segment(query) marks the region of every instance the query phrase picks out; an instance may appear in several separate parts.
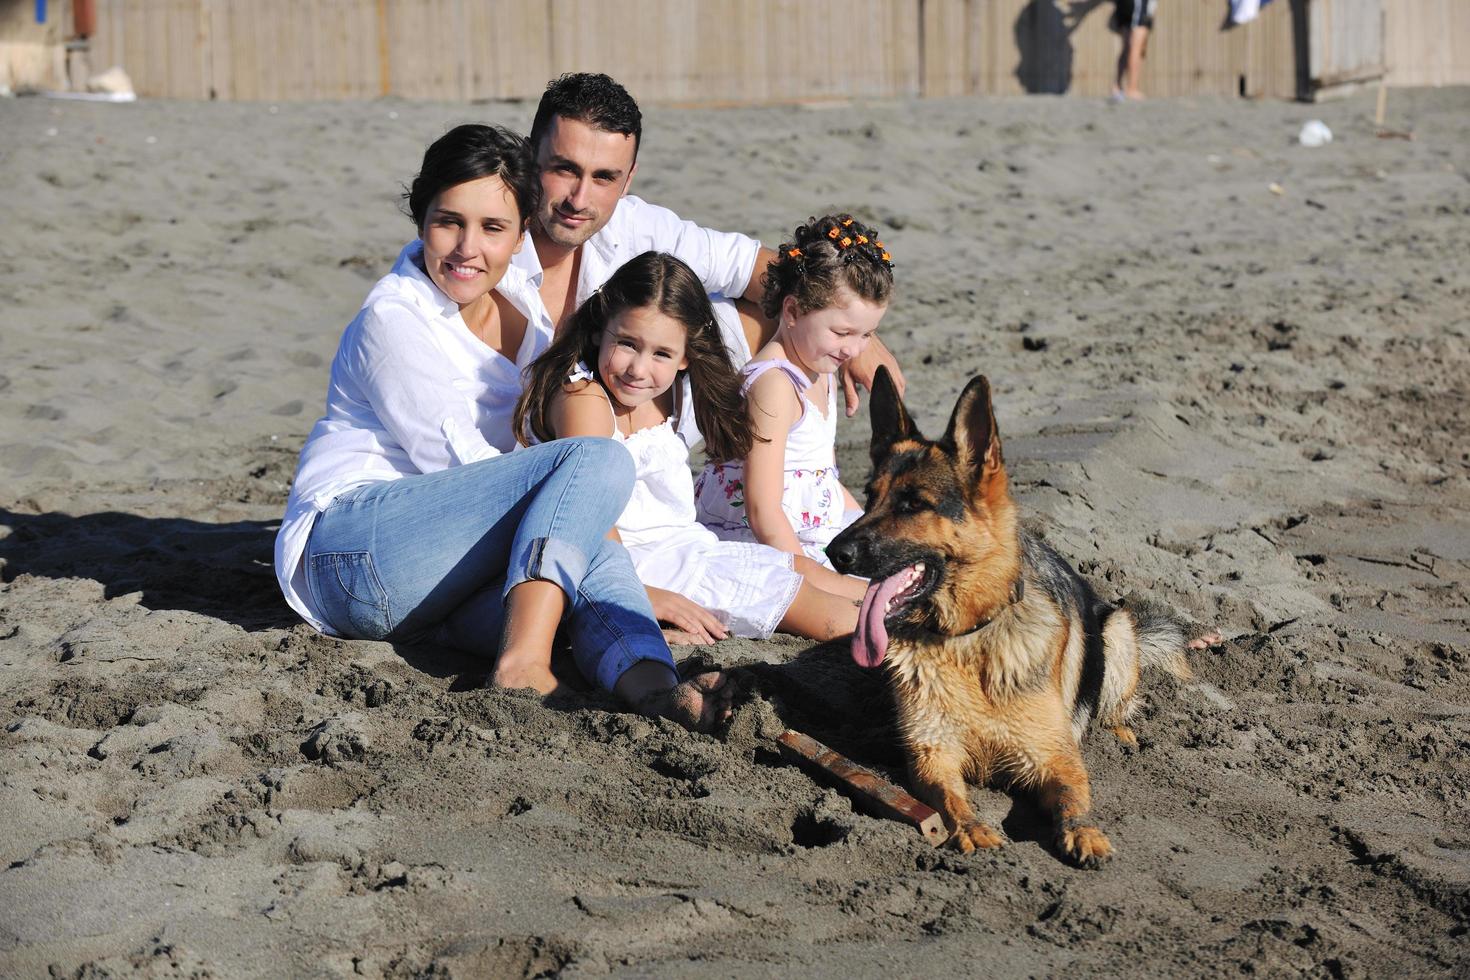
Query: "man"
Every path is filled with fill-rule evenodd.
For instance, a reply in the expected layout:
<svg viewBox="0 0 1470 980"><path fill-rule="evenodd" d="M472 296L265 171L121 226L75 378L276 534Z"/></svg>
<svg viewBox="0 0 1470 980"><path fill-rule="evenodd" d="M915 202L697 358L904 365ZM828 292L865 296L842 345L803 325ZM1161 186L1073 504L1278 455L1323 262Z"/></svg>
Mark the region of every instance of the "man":
<svg viewBox="0 0 1470 980"><path fill-rule="evenodd" d="M649 249L672 253L692 267L710 293L723 336L737 366L772 338L775 326L755 312L762 290L761 277L775 254L747 236L706 229L628 194L636 170L641 131L641 111L622 85L603 74L577 73L560 76L547 86L533 122L530 139L541 173L543 200L530 225L531 248L522 248L513 260L538 286L552 330L559 329L572 312L622 264ZM890 352L875 341L844 375L848 416L858 408L857 385L868 387L879 365L887 365L902 389L903 379ZM680 432L691 443L699 438L691 424Z"/></svg>

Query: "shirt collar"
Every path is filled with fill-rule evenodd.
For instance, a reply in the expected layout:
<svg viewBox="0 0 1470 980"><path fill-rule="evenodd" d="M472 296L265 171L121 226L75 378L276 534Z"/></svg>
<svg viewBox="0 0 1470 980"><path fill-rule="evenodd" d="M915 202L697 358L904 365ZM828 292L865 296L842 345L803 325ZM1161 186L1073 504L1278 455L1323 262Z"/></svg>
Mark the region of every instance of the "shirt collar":
<svg viewBox="0 0 1470 980"><path fill-rule="evenodd" d="M398 287L413 296L425 309L435 311L444 316L458 315L458 304L447 296L429 277L422 268L423 243L418 238L404 246L394 264L391 274L399 279Z"/></svg>
<svg viewBox="0 0 1470 980"><path fill-rule="evenodd" d="M612 216L604 227L592 236L587 242L605 267L616 267L620 240L623 236L614 227L625 198L620 198ZM540 260L529 228L524 234L521 249L512 257L511 268L523 272L526 281L539 290L544 280L544 269ZM587 271L586 256L584 252L580 276L582 281L586 281Z"/></svg>

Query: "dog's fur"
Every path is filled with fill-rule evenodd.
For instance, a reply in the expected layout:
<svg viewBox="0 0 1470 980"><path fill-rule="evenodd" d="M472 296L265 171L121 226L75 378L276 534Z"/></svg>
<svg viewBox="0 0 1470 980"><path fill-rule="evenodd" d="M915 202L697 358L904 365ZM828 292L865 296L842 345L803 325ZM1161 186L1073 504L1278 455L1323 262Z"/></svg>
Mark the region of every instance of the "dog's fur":
<svg viewBox="0 0 1470 980"><path fill-rule="evenodd" d="M1109 858L1112 845L1090 817L1090 788L1079 741L1094 718L1128 744L1137 742L1127 725L1141 666L1158 665L1186 678L1186 629L1175 618L1152 608L1125 609L1106 604L1056 552L1021 527L1005 469L986 378L973 378L958 400L943 439L925 440L904 408L886 371L878 372L871 398L873 472L864 516L834 540L827 551L838 570L874 579L862 615L881 618L882 628L866 618L854 639L854 657L872 667L875 646L859 651L875 634L887 632L886 666L916 793L943 815L953 843L963 850L1000 845L1000 835L977 819L966 797L966 778L980 784L995 778L1035 790L1055 821L1057 846L1067 858L1091 867ZM892 609L872 609L871 603L901 586Z"/></svg>

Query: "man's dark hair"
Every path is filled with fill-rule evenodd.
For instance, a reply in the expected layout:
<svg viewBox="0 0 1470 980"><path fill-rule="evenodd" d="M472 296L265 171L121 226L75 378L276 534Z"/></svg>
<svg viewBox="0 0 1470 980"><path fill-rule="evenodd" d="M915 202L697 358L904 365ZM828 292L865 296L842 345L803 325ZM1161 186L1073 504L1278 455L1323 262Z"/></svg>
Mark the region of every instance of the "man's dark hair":
<svg viewBox="0 0 1470 980"><path fill-rule="evenodd" d="M541 189L536 165L528 144L523 138L503 127L466 124L454 128L434 142L426 151L420 171L404 195L410 216L421 233L429 205L441 191L461 183L489 176L498 176L512 193L523 223L538 209Z"/></svg>
<svg viewBox="0 0 1470 980"><path fill-rule="evenodd" d="M555 116L580 122L599 130L633 137L635 163L641 139L641 113L636 102L623 86L605 74L595 73L568 73L560 76L549 83L539 103L531 128L529 141L533 154L539 156L540 145Z"/></svg>

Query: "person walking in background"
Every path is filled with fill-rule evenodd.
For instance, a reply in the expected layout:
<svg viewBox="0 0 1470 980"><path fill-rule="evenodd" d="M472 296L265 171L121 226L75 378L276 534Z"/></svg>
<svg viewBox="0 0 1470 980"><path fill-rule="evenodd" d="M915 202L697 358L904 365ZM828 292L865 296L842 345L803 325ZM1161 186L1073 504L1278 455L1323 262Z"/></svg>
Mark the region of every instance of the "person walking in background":
<svg viewBox="0 0 1470 980"><path fill-rule="evenodd" d="M1153 24L1157 0L1116 0L1115 10L1109 26L1122 37L1122 45L1112 97L1116 102L1125 99L1141 100L1144 96L1139 84L1142 63L1146 53L1148 37Z"/></svg>

